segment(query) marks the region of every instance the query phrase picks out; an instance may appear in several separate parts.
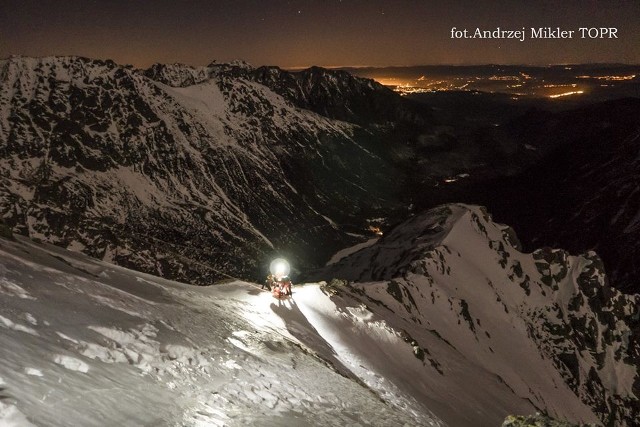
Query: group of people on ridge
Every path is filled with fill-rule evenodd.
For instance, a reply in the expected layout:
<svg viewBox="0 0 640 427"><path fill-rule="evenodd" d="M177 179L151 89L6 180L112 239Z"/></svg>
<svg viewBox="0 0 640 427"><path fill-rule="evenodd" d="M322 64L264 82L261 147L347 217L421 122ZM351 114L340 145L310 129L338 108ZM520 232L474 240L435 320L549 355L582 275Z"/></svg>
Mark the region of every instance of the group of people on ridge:
<svg viewBox="0 0 640 427"><path fill-rule="evenodd" d="M261 289L266 289L272 292L274 296L278 298L292 295L292 289L291 291L292 284L290 278L287 276L277 277L273 274L269 274L267 278L263 284Z"/></svg>

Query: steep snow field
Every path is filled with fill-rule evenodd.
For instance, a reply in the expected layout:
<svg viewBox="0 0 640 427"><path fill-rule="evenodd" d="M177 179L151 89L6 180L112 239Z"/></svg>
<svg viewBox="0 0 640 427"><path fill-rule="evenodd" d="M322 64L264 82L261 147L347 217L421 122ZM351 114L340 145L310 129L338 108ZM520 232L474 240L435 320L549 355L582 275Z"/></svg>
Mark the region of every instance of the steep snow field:
<svg viewBox="0 0 640 427"><path fill-rule="evenodd" d="M593 252L577 256L547 248L523 254L512 229L494 222L482 207L456 204L440 207L411 218L377 240L341 251L325 269L314 273L318 282L295 287L292 299L281 302L251 283L236 281L209 287L194 287L138 273L52 246L39 245L25 239L0 241L0 424L62 426L134 425L387 426L498 426L508 414L529 415L538 411L563 421L629 427L638 425L640 385L639 297L622 294L608 286L600 259Z"/></svg>
<svg viewBox="0 0 640 427"><path fill-rule="evenodd" d="M0 238L0 426L184 425L188 426L245 425L278 426L318 425L387 426L442 425L429 411L370 367L366 359L359 361L359 352L374 354L385 347L395 348L397 336L382 324L365 334L349 356L339 356L324 339L332 322L338 321L330 298L319 291L318 285L296 288L293 300L280 302L254 285L238 281L213 287L192 287L121 268L52 246L41 246L21 238L15 243ZM400 345L397 355L411 359L411 349ZM349 363L359 363L358 372L364 381L356 380ZM337 353L349 350L345 342ZM386 354L375 357L381 361Z"/></svg>

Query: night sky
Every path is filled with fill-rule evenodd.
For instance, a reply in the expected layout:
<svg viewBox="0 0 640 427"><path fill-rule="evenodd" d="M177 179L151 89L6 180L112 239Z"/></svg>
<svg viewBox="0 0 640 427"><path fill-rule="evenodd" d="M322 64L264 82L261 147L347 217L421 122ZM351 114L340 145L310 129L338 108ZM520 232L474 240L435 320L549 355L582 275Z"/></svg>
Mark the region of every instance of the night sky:
<svg viewBox="0 0 640 427"><path fill-rule="evenodd" d="M324 66L378 66L432 64L543 64L601 62L640 63L640 0L634 0L485 1L375 0L125 0L94 1L86 0L53 1L47 0L0 0L0 58L15 54L35 56L54 55L77 55L114 60L119 63L144 67L156 62L201 65L217 60L243 59L254 65L278 65L283 67ZM451 40L451 27L493 29L498 27L509 29L549 26L575 30L579 27L618 27L619 39L601 40Z"/></svg>

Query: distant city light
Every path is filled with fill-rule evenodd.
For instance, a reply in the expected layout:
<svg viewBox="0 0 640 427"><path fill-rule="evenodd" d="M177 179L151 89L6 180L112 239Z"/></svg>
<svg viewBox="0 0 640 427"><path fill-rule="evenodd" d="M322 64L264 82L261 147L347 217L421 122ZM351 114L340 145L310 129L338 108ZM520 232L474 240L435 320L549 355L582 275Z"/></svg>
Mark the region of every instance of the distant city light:
<svg viewBox="0 0 640 427"><path fill-rule="evenodd" d="M502 70L484 75L445 75L441 72L435 75L418 74L414 77L406 76L371 76L375 80L403 96L415 94L445 91L457 91L474 93L505 94L518 99L525 97L554 99L569 96L587 93L598 84L608 82L628 81L637 78L638 74L608 75L593 76L582 74L570 77L573 81L567 79L566 75L543 75L533 76L524 72L513 72L506 74L499 74ZM591 82L583 81L590 78ZM583 80L576 82L577 78Z"/></svg>
<svg viewBox="0 0 640 427"><path fill-rule="evenodd" d="M576 76L577 79L594 79L599 80L616 81L620 81L631 80L636 78L635 74L631 75L621 76L614 75L600 76L594 76L584 75Z"/></svg>
<svg viewBox="0 0 640 427"><path fill-rule="evenodd" d="M585 91L579 90L577 91L573 91L561 93L559 94L549 95L549 98L557 98L574 95L581 94L585 93L583 92Z"/></svg>

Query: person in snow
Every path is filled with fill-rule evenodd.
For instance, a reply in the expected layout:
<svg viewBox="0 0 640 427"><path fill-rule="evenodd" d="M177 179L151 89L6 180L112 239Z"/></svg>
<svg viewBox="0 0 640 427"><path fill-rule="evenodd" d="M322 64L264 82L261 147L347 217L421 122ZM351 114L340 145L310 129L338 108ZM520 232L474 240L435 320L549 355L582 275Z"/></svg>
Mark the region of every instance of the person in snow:
<svg viewBox="0 0 640 427"><path fill-rule="evenodd" d="M267 278L263 284L262 285L261 289L265 289L265 288L270 291L272 290L272 287L274 282L274 278L272 274L268 274Z"/></svg>
<svg viewBox="0 0 640 427"><path fill-rule="evenodd" d="M274 297L279 298L282 296L282 293L280 284L277 281L273 283L272 290L271 290Z"/></svg>
<svg viewBox="0 0 640 427"><path fill-rule="evenodd" d="M282 294L286 296L291 296L292 292L291 288L292 284L290 279L287 275L280 280L281 290Z"/></svg>

